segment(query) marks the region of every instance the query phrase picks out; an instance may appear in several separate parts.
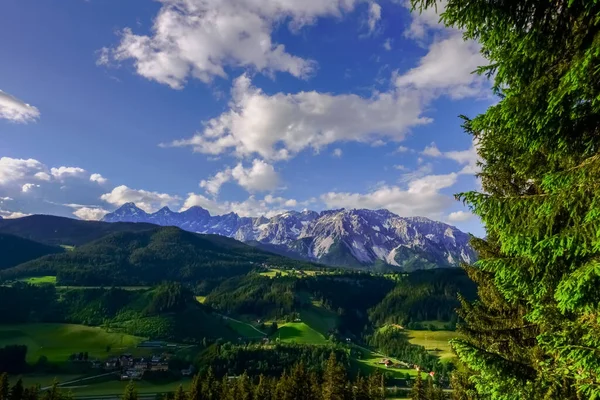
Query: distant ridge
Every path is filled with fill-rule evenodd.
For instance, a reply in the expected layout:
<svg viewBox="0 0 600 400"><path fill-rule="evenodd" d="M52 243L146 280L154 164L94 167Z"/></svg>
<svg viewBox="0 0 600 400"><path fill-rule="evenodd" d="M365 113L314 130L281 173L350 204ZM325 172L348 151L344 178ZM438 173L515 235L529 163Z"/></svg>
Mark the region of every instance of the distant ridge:
<svg viewBox="0 0 600 400"><path fill-rule="evenodd" d="M455 267L464 262L470 263L476 260L476 255L469 244L470 236L455 227L423 217L401 217L387 210L345 209L323 211L319 213L314 211L289 211L273 217L241 217L235 213L213 216L205 209L195 206L181 212L175 212L165 207L154 213L148 213L131 203L127 203L103 218L105 222L124 222L147 223L165 226L174 226L193 232L207 234L216 234L233 238L288 257L314 261L333 266L362 267L374 268L391 267L408 271L441 267Z"/></svg>

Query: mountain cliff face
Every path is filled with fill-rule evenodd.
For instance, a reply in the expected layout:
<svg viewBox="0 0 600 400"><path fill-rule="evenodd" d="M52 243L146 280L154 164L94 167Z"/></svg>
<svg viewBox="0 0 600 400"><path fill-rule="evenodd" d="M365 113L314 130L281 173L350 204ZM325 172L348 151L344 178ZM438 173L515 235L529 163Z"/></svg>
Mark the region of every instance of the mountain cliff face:
<svg viewBox="0 0 600 400"><path fill-rule="evenodd" d="M166 226L176 226L192 232L222 235L255 245L267 250L288 256L315 261L334 266L361 267L391 266L408 271L440 267L457 266L462 262L475 262L476 256L469 244L469 236L452 226L420 217L401 217L386 210L345 209L324 211L320 213L312 211L291 211L270 218L262 217L253 218L241 217L234 213L212 217L208 211L200 207L193 207L180 213L172 211L166 207L152 214L147 213L128 202L114 212L106 215L103 220L107 222L143 222Z"/></svg>

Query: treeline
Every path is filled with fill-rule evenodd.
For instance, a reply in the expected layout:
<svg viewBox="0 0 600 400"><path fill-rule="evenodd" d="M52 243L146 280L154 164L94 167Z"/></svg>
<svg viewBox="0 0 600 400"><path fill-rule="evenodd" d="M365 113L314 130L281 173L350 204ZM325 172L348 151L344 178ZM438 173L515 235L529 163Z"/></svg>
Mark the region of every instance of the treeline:
<svg viewBox="0 0 600 400"><path fill-rule="evenodd" d="M296 288L298 279L291 277L285 277L273 279L255 274L251 274L246 276L230 278L212 290L206 298L205 303L222 312L240 315L253 315L262 318L270 318L279 319L296 311L299 305L296 295Z"/></svg>
<svg viewBox="0 0 600 400"><path fill-rule="evenodd" d="M345 348L333 345L321 346L294 344L281 344L269 345L257 344L237 345L229 343L218 343L210 346L200 353L196 361L201 371L211 369L217 376L232 375L239 375L245 371L251 376L263 375L268 376L280 376L295 365L301 363L310 371L320 375L326 368L327 361L331 354L335 356L338 364L349 370L350 366L350 352Z"/></svg>
<svg viewBox="0 0 600 400"><path fill-rule="evenodd" d="M27 370L28 366L26 362L26 358L28 349L27 346L21 345L11 345L0 348L0 371L3 372L15 374L24 372Z"/></svg>
<svg viewBox="0 0 600 400"><path fill-rule="evenodd" d="M64 322L106 327L110 329L141 336L196 343L200 342L203 338L214 339L221 338L232 339L237 336L220 318L212 314L211 310L196 301L191 291L179 283L165 283L151 289L131 291L117 288L81 289L68 289L57 292L55 287L51 285L36 286L23 283L17 283L12 286L0 286L0 311L3 316L0 323L53 322Z"/></svg>
<svg viewBox="0 0 600 400"><path fill-rule="evenodd" d="M411 328L423 327L417 322L435 320L456 323L456 310L460 305L458 294L469 300L476 299L476 286L462 269L448 268L434 270L417 271L408 275L399 281L395 288L388 293L378 304L369 311L369 317L375 326L383 326L389 324L397 324L404 325L415 324Z"/></svg>
<svg viewBox="0 0 600 400"><path fill-rule="evenodd" d="M394 327L390 326L382 329L376 330L374 334L367 336L368 344L386 354L407 363L428 371L433 371L446 377L450 371L448 369L450 364L446 363L440 363L438 357L432 355L422 346L411 344L407 334L403 331Z"/></svg>

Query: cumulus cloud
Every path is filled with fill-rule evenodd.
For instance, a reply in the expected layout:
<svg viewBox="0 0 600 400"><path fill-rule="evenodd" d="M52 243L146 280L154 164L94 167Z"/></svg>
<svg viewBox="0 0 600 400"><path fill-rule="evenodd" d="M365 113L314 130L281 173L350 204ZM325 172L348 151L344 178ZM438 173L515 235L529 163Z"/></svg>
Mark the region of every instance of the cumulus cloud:
<svg viewBox="0 0 600 400"><path fill-rule="evenodd" d="M455 211L457 212L453 212L448 215L447 220L450 222L463 222L469 220L475 216L470 212L462 211Z"/></svg>
<svg viewBox="0 0 600 400"><path fill-rule="evenodd" d="M105 215L110 212L102 208L96 207L79 207L72 213L79 218L85 220L101 220Z"/></svg>
<svg viewBox="0 0 600 400"><path fill-rule="evenodd" d="M220 189L223 184L232 180L236 181L239 185L251 193L255 192L268 191L275 189L279 182L279 176L272 165L262 160L255 159L250 167L246 168L242 163L238 163L234 168L228 168L222 171L217 172L213 177L200 181L200 186L205 189L207 193L215 196L219 193Z"/></svg>
<svg viewBox="0 0 600 400"><path fill-rule="evenodd" d="M410 127L428 123L431 119L421 116L422 104L420 94L411 90L393 91L386 93L378 93L368 99L352 94L337 95L314 92L302 92L294 94L279 93L268 95L252 85L247 75L242 75L234 81L230 110L217 117L206 122L204 129L189 139L179 140L163 146L191 146L196 152L215 155L231 152L239 156L257 154L268 160L280 160L289 158L307 148L319 149L329 144L340 141L375 142L383 137L398 141L403 139Z"/></svg>
<svg viewBox="0 0 600 400"><path fill-rule="evenodd" d="M0 119L5 119L12 122L19 123L27 123L36 121L39 118L40 114L39 110L35 107L28 104L5 92L0 89Z"/></svg>
<svg viewBox="0 0 600 400"><path fill-rule="evenodd" d="M341 149L339 148L335 148L332 153L333 156L339 158L341 157L343 153Z"/></svg>
<svg viewBox="0 0 600 400"><path fill-rule="evenodd" d="M133 202L140 208L147 212L154 212L165 206L171 206L179 204L180 200L179 196L174 196L164 193L133 189L123 185L115 187L111 192L103 194L100 198L104 201L115 206L122 206L124 203Z"/></svg>
<svg viewBox="0 0 600 400"><path fill-rule="evenodd" d="M100 49L97 63L103 65L132 59L138 75L180 90L191 77L208 83L215 77L227 77L226 67L244 67L267 73L282 71L303 79L314 70L314 62L288 53L284 46L273 41L272 32L279 24L287 22L291 31L296 31L322 17L339 17L353 10L361 0L310 0L306 1L267 0L160 0L162 5L155 19L151 35L136 34L128 27L121 32L120 44L111 49ZM379 6L374 3L369 7L369 21L378 19Z"/></svg>
<svg viewBox="0 0 600 400"><path fill-rule="evenodd" d="M44 164L34 159L18 159L7 157L2 157L0 160L0 185L5 185L14 182L18 182L31 177L37 173L47 169Z"/></svg>
<svg viewBox="0 0 600 400"><path fill-rule="evenodd" d="M391 51L392 49L392 39L388 38L384 41L383 48L387 51Z"/></svg>
<svg viewBox="0 0 600 400"><path fill-rule="evenodd" d="M34 176L35 178L43 181L50 181L51 179L51 175L46 172L38 172L34 174Z"/></svg>
<svg viewBox="0 0 600 400"><path fill-rule="evenodd" d="M459 172L459 174L471 175L475 175L479 173L481 169L479 165L480 159L477 152L477 142L473 140L473 143L469 149L460 151L455 151L441 152L433 142L431 145L425 148L421 154L432 157L441 157L453 160L459 164L464 166Z"/></svg>
<svg viewBox="0 0 600 400"><path fill-rule="evenodd" d="M87 170L77 167L68 167L62 166L57 168L51 168L50 172L52 176L61 181L67 178L81 178L87 175Z"/></svg>
<svg viewBox="0 0 600 400"><path fill-rule="evenodd" d="M12 219L25 217L30 215L32 214L29 214L17 211L12 211L0 210L0 216L5 219Z"/></svg>
<svg viewBox="0 0 600 400"><path fill-rule="evenodd" d="M22 186L22 191L23 193L27 193L30 192L36 188L40 187L40 185L31 183L27 183Z"/></svg>
<svg viewBox="0 0 600 400"><path fill-rule="evenodd" d="M104 178L101 174L95 173L93 174L91 174L90 178L89 178L91 182L95 182L102 185L108 182L108 179Z"/></svg>
<svg viewBox="0 0 600 400"><path fill-rule="evenodd" d="M441 151L438 149L435 143L431 143L430 145L425 147L425 149L420 154L428 156L433 157L441 157L442 155Z"/></svg>
<svg viewBox="0 0 600 400"><path fill-rule="evenodd" d="M371 3L369 6L368 18L367 25L368 23L369 32L372 33L374 32L377 26L377 24L381 19L381 7L379 4L375 3Z"/></svg>
<svg viewBox="0 0 600 400"><path fill-rule="evenodd" d="M193 206L199 206L206 209L213 215L220 215L234 212L243 217L250 217L265 216L270 217L284 212L299 205L309 203L301 203L293 199L286 199L282 197L275 197L268 195L261 199L251 196L243 201L226 201L220 202L202 195L201 194L189 193L180 211L183 211Z"/></svg>
<svg viewBox="0 0 600 400"><path fill-rule="evenodd" d="M447 0L439 0L435 2L435 6L428 8L422 12L415 10L411 15L411 24L405 32L405 36L409 38L420 40L425 38L428 31L446 29L444 25L440 21L440 15L445 9L447 4ZM409 1L405 1L405 7L411 9L412 7Z"/></svg>
<svg viewBox="0 0 600 400"><path fill-rule="evenodd" d="M418 66L411 69L405 74L398 76L395 83L400 88L413 88L420 91L429 92L431 96L436 97L447 95L454 99L477 96L481 94L487 80L486 76L481 76L473 72L480 66L486 65L487 61L480 53L480 45L473 41L465 41L459 31L443 39L435 40L430 46L427 53L420 61Z"/></svg>
<svg viewBox="0 0 600 400"><path fill-rule="evenodd" d="M401 216L424 216L440 220L444 210L455 202L450 196L440 193L441 189L450 187L456 183L457 173L443 175L432 175L410 181L406 189L396 186L383 186L367 193L330 192L322 195L321 199L328 208L350 208L387 209Z"/></svg>

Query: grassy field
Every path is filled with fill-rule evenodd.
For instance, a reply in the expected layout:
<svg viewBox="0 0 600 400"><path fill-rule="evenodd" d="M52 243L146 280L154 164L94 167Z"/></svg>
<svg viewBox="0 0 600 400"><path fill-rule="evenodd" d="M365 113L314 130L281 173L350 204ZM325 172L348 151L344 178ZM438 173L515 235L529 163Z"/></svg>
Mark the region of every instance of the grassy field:
<svg viewBox="0 0 600 400"><path fill-rule="evenodd" d="M58 375L46 374L29 374L25 375L13 375L9 376L10 385L14 385L18 379L22 379L23 385L26 387L28 387L36 385L40 385L40 387L46 387L52 385L56 379L59 383L63 382L67 382L78 379L81 375L62 374Z"/></svg>
<svg viewBox="0 0 600 400"><path fill-rule="evenodd" d="M330 331L337 327L338 322L338 318L336 314L321 307L319 303L313 301L312 306L300 310L300 319L313 329L320 333L324 336L327 337Z"/></svg>
<svg viewBox="0 0 600 400"><path fill-rule="evenodd" d="M227 319L227 324L241 336L252 339L262 338L266 336L258 331L252 328L250 324L233 320L231 319Z"/></svg>
<svg viewBox="0 0 600 400"><path fill-rule="evenodd" d="M326 338L320 333L303 322L296 322L292 323L287 323L281 326L272 337L274 339L279 339L283 342L288 342L308 344L327 344L328 342Z"/></svg>
<svg viewBox="0 0 600 400"><path fill-rule="evenodd" d="M80 385L76 383L71 387L65 385L64 390L71 391L74 396L94 396L115 395L124 393L125 388L129 382L127 381L119 381L116 380L112 381L86 385L83 381ZM183 380L162 384L156 384L145 381L135 381L136 389L139 394L152 393L171 392L176 390L181 384L186 390L190 385L190 379L181 379Z"/></svg>
<svg viewBox="0 0 600 400"><path fill-rule="evenodd" d="M34 363L42 355L46 356L50 362L66 362L70 354L87 351L90 358L105 358L112 354L117 354L127 350L133 350L143 338L117 333L109 333L99 328L68 324L25 324L21 325L0 325L0 346L19 344L28 346L27 360ZM110 346L110 352L106 352L108 346Z"/></svg>
<svg viewBox="0 0 600 400"><path fill-rule="evenodd" d="M423 346L433 354L439 356L442 361L450 359L454 357L454 355L451 350L449 340L456 338L460 336L456 331L436 331L414 330L410 330L408 331L410 343Z"/></svg>
<svg viewBox="0 0 600 400"><path fill-rule="evenodd" d="M56 285L57 279L56 281L56 276L43 276L41 277L33 277L20 279L20 281L36 285L45 284L49 284Z"/></svg>
<svg viewBox="0 0 600 400"><path fill-rule="evenodd" d="M384 365L378 363L384 358L388 359L398 364L398 360L393 358L385 357L381 354L372 351L362 347L353 346L361 352L361 358L352 360L357 368L361 371L364 376L378 371L381 373L388 374L397 379L404 379L407 373L413 377L417 375L417 371L414 369L389 368ZM422 375L425 379L426 374L422 372Z"/></svg>
<svg viewBox="0 0 600 400"><path fill-rule="evenodd" d="M206 296L195 296L196 301L198 301L200 303L204 303L206 300Z"/></svg>

